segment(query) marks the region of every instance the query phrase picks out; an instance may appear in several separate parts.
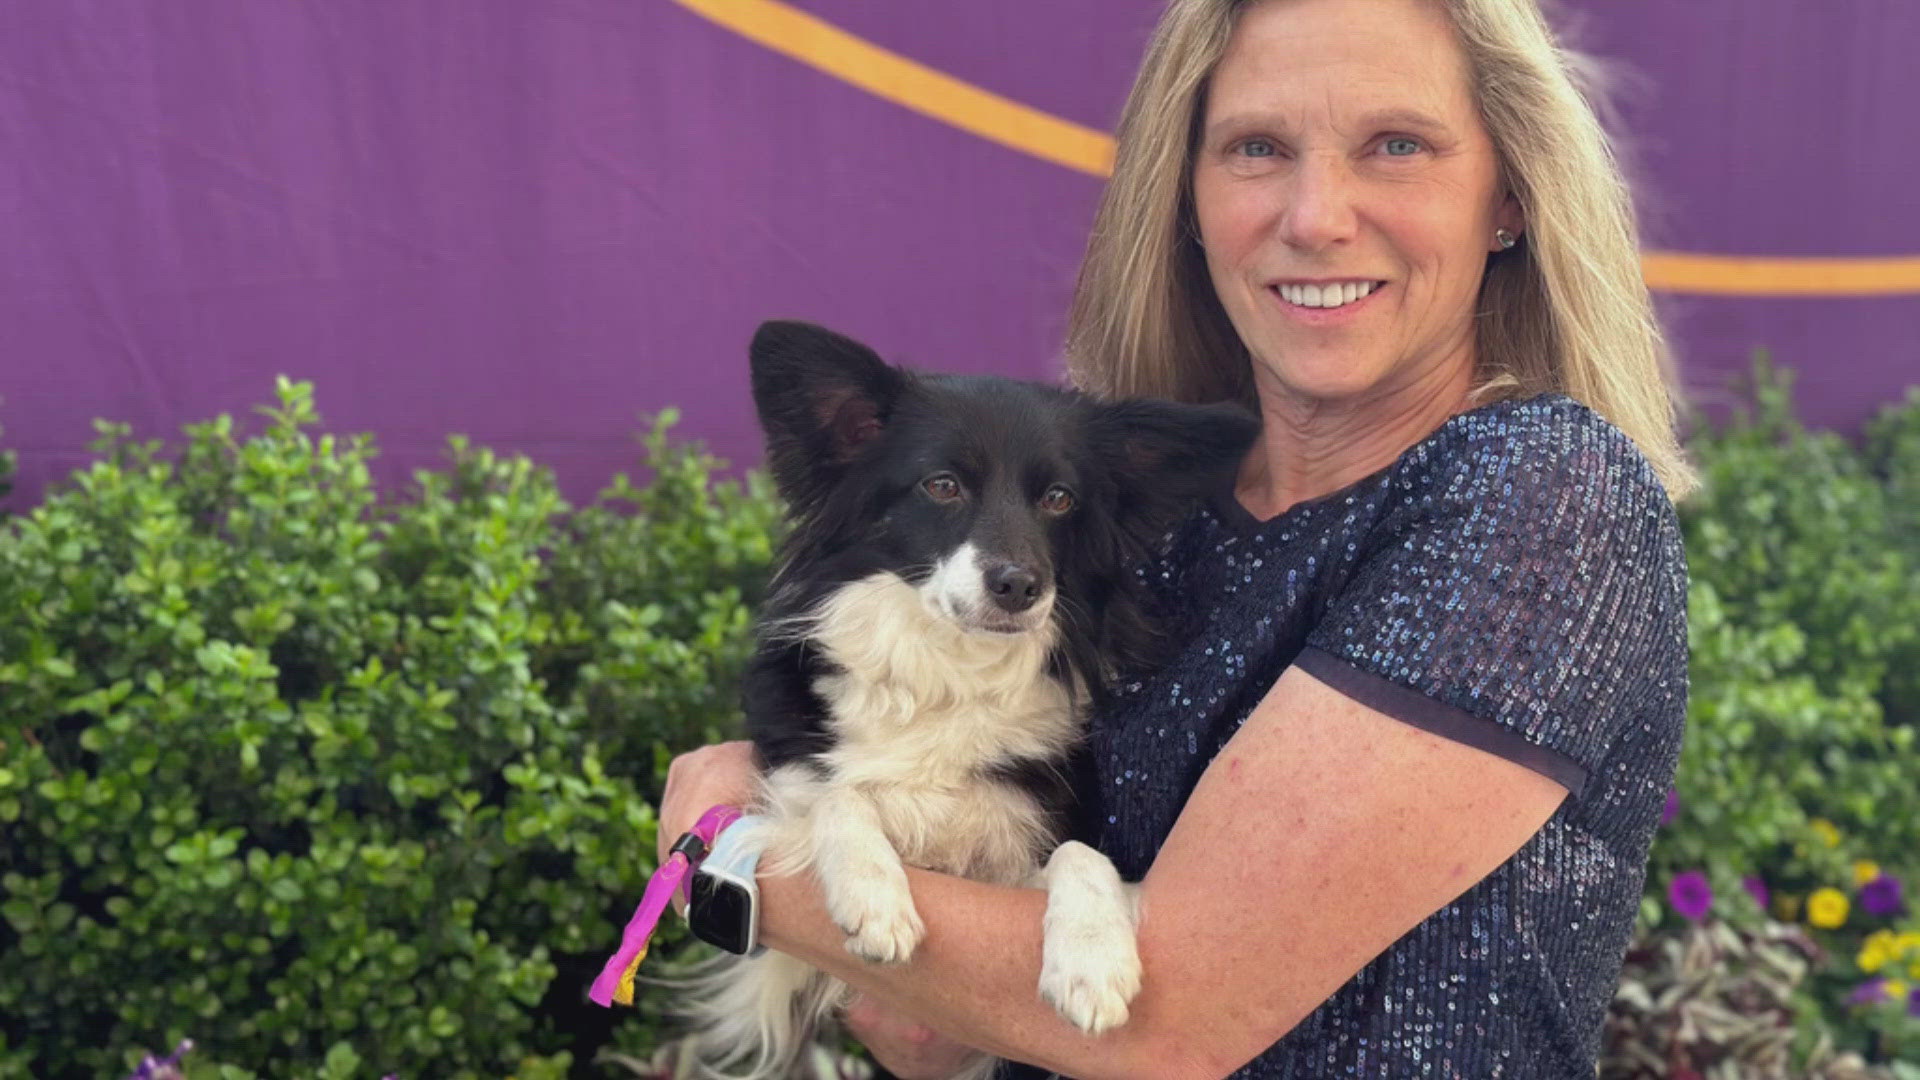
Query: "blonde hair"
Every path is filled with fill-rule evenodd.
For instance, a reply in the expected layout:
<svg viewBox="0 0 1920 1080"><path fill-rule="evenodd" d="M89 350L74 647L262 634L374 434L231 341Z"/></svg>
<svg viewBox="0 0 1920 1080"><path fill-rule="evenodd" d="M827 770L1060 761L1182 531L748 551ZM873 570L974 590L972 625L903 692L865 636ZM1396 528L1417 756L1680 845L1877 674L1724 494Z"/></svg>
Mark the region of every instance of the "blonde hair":
<svg viewBox="0 0 1920 1080"><path fill-rule="evenodd" d="M1632 203L1622 170L1590 99L1593 62L1558 44L1536 0L1441 0L1466 56L1478 109L1498 155L1502 179L1524 212L1526 228L1520 245L1490 259L1480 290L1476 402L1557 391L1589 406L1632 438L1674 500L1696 485L1675 435L1670 357L1642 275ZM1194 222L1190 164L1210 75L1225 51L1239 12L1255 0L1172 0L1155 32L1122 114L1113 173L1100 205L1070 314L1066 349L1073 378L1082 388L1108 396L1153 396L1198 402L1237 400L1254 405L1250 359L1213 290Z"/></svg>

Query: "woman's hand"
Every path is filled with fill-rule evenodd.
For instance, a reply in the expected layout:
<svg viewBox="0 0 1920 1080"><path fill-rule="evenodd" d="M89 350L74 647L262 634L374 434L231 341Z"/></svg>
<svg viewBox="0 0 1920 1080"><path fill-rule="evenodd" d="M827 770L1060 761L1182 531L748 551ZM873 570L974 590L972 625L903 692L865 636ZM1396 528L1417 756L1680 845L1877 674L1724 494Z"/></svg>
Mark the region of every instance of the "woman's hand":
<svg viewBox="0 0 1920 1080"><path fill-rule="evenodd" d="M855 997L845 1011L844 1022L852 1036L864 1045L881 1065L901 1080L945 1080L955 1075L980 1053L971 1048L938 1035L934 1030L884 1006L864 994Z"/></svg>
<svg viewBox="0 0 1920 1080"><path fill-rule="evenodd" d="M756 793L758 774L751 742L735 741L702 747L676 757L670 762L658 817L658 856L663 861L674 842L694 825L706 810L715 805L745 806Z"/></svg>

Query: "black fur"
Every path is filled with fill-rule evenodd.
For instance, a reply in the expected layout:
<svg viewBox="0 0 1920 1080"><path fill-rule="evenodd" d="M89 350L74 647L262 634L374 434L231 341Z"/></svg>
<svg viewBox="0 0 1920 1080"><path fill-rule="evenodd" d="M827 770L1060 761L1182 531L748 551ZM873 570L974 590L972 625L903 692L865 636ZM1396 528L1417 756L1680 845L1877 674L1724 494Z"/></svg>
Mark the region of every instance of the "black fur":
<svg viewBox="0 0 1920 1080"><path fill-rule="evenodd" d="M934 559L969 539L993 546L995 554L1053 583L1059 592L1053 617L1061 632L1051 668L1070 687L1077 681L1099 696L1113 672L1154 663L1161 651L1132 569L1196 498L1228 481L1257 431L1256 420L1234 405L1193 406L1151 401L1104 404L1080 394L1003 378L920 374L889 366L866 346L822 328L798 322L768 322L750 346L753 391L777 488L789 504L791 528L780 552L775 584L762 611L760 643L745 683L747 725L765 769L807 759L832 746L824 705L811 687L827 665L800 634L786 630L836 588L881 570L918 584ZM1056 795L1062 763L1008 761L997 776L1037 795ZM944 471L970 491L968 499L946 506L928 497L922 481ZM1052 485L1065 485L1075 500L1072 510L1054 516L1035 508Z"/></svg>

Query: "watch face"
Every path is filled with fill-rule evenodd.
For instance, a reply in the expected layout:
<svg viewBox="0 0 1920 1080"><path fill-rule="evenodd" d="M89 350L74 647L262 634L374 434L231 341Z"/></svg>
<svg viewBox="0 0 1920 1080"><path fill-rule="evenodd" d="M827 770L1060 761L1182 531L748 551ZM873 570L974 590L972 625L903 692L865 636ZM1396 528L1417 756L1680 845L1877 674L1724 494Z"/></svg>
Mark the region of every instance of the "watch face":
<svg viewBox="0 0 1920 1080"><path fill-rule="evenodd" d="M742 955L749 950L752 918L751 903L744 889L734 883L705 874L696 874L692 883L689 910L689 927L696 936L730 952Z"/></svg>

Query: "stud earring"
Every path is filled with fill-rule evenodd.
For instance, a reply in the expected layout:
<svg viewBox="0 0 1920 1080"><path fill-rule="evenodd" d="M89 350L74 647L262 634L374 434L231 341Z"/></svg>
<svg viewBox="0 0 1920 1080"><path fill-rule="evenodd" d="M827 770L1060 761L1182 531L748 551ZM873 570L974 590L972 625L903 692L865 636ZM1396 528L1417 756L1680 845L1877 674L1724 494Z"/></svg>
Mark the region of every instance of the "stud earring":
<svg viewBox="0 0 1920 1080"><path fill-rule="evenodd" d="M1511 249L1518 242L1515 234L1504 228L1498 228L1495 233L1495 241L1501 250Z"/></svg>

